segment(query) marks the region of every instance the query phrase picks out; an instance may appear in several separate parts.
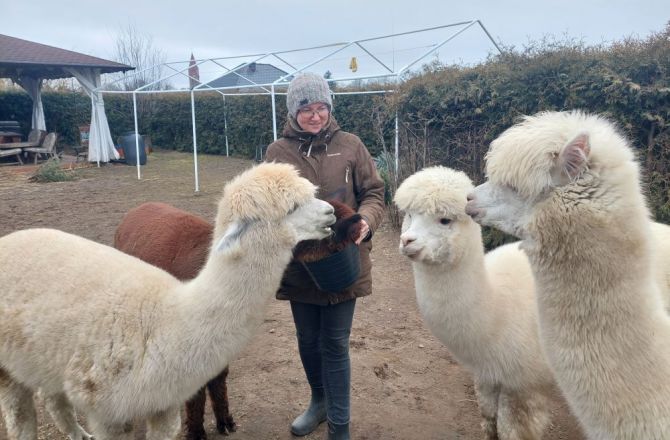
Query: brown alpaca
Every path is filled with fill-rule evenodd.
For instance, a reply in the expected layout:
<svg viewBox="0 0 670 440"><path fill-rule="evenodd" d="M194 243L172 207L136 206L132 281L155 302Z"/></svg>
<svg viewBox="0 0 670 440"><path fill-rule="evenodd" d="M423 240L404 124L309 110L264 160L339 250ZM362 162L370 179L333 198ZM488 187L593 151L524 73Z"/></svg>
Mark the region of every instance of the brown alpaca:
<svg viewBox="0 0 670 440"><path fill-rule="evenodd" d="M207 260L210 244L212 240L213 226L202 218L164 203L150 202L130 210L124 217L115 234L114 247L120 250L143 260L168 272L180 280L194 279ZM229 368L225 368L221 373L211 380L194 395L186 404L186 439L191 440L199 440L207 438L204 428L204 412L206 397L205 388L209 389L210 399L218 430L222 434L236 431L236 426L229 408L226 380Z"/></svg>
<svg viewBox="0 0 670 440"><path fill-rule="evenodd" d="M334 233L331 237L328 237L321 240L306 240L299 243L294 250L294 258L305 263L316 261L341 250L348 244L354 242L360 233L361 229L361 215L356 213L352 208L345 204L336 200L325 200L334 207L335 213L337 220L331 227Z"/></svg>

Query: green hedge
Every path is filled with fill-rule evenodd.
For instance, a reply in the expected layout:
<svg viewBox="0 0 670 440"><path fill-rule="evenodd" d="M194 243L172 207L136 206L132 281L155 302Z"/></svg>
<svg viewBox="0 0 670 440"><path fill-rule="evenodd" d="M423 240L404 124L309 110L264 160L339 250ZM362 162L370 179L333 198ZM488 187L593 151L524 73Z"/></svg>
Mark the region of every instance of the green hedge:
<svg viewBox="0 0 670 440"><path fill-rule="evenodd" d="M670 224L670 28L642 40L630 39L605 47L588 47L572 41L538 43L520 50L511 50L480 65L469 68L431 64L421 73L404 81L395 93L384 95L337 95L334 100L335 114L343 129L359 134L374 156L390 151L394 136L394 114L400 115L401 169L397 181L426 165L441 164L463 170L477 183L483 180L483 158L490 141L515 122L518 116L544 110L580 109L604 114L616 121L631 140L641 162L652 208L658 220ZM224 112L228 123L228 138L231 155L253 158L258 145L266 146L273 140L270 96L237 96L224 99L217 93L198 93L195 100L199 151L225 155ZM189 93L138 95L139 132L151 136L154 146L188 152L192 149L191 105ZM47 128L59 133L60 144L77 144L78 125L89 123L90 101L84 94L72 92L45 92L43 98ZM132 99L129 95L105 94L105 104L113 138L134 129ZM0 92L0 120L19 120L27 133L30 123L31 102L27 94L19 92ZM276 103L279 135L286 117L285 99L279 95ZM385 173L392 195L396 180ZM490 242L502 242L504 238L495 236ZM379 163L389 163L387 157Z"/></svg>
<svg viewBox="0 0 670 440"><path fill-rule="evenodd" d="M545 43L520 51L512 51L473 68L434 65L429 67L420 75L405 82L395 98L394 108L402 115L403 167L401 178L424 166L440 164L463 170L478 183L483 180L483 158L491 141L517 120L518 116L545 110L579 109L604 114L617 123L631 141L641 163L652 209L658 221L670 224L670 24L666 29L644 40L631 39L606 47L587 47L571 41L559 43Z"/></svg>
<svg viewBox="0 0 670 440"><path fill-rule="evenodd" d="M270 96L228 96L225 100L217 93L200 93L195 95L197 138L199 151L214 154L226 153L224 114L227 121L229 150L232 155L254 158L257 146L266 146L273 141L272 112ZM192 151L192 125L190 93L169 93L164 94L138 95L138 125L141 134L151 136L153 145L180 151ZM85 94L76 92L53 92L45 91L42 96L47 130L58 132L60 145L74 145L78 143L78 126L89 123L91 110L90 100ZM356 133L364 139L373 155L380 151L369 111L372 101L380 101L380 97L346 95L335 98L335 115L343 128ZM105 94L105 109L113 139L117 141L120 136L129 131L134 131L133 103L131 95ZM27 93L20 92L0 92L0 120L16 120L20 122L25 135L30 129L32 103ZM285 97L277 96L276 103L279 136L284 125L286 116Z"/></svg>

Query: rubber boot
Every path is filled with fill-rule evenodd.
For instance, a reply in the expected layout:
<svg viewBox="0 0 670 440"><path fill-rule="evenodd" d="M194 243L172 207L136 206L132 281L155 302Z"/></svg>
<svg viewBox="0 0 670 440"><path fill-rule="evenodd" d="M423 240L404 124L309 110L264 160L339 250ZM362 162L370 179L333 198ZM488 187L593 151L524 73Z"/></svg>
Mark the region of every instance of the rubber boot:
<svg viewBox="0 0 670 440"><path fill-rule="evenodd" d="M291 432L297 436L304 436L314 431L320 424L326 420L326 408L325 395L323 389L313 389L309 406L305 412L304 412L293 421L291 425Z"/></svg>
<svg viewBox="0 0 670 440"><path fill-rule="evenodd" d="M328 421L328 426L326 440L350 440L349 423L343 424L334 424Z"/></svg>

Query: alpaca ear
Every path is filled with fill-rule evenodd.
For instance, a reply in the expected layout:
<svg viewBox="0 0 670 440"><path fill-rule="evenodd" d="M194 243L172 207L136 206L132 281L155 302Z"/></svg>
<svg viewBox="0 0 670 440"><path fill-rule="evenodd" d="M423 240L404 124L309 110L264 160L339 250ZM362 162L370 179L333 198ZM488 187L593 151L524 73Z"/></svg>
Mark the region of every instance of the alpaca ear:
<svg viewBox="0 0 670 440"><path fill-rule="evenodd" d="M229 225L221 239L216 243L215 250L218 252L231 252L239 248L240 244L240 239L248 229L249 224L246 222L241 222L235 221Z"/></svg>
<svg viewBox="0 0 670 440"><path fill-rule="evenodd" d="M570 180L574 180L585 170L588 165L588 159L590 152L589 134L585 133L581 133L564 146L558 157L558 161L557 165L558 169L563 171Z"/></svg>

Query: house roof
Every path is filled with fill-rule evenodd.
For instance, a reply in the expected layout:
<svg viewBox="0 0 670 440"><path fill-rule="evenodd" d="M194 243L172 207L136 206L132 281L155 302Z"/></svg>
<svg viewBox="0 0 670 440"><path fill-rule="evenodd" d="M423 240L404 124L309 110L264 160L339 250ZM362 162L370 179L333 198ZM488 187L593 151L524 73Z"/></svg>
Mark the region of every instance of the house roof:
<svg viewBox="0 0 670 440"><path fill-rule="evenodd" d="M224 87L236 87L247 86L255 84L269 84L281 77L287 75L286 72L270 64L258 63L251 63L247 65L241 65L224 75L207 83L207 85L215 88Z"/></svg>
<svg viewBox="0 0 670 440"><path fill-rule="evenodd" d="M75 52L0 34L0 77L9 77L19 75L38 77L46 79L51 79L71 77L71 74L63 70L64 67L87 67L100 69L100 73L108 73L133 70L131 66Z"/></svg>

